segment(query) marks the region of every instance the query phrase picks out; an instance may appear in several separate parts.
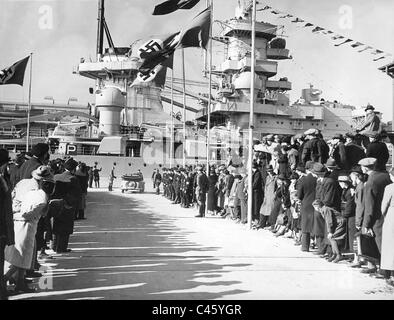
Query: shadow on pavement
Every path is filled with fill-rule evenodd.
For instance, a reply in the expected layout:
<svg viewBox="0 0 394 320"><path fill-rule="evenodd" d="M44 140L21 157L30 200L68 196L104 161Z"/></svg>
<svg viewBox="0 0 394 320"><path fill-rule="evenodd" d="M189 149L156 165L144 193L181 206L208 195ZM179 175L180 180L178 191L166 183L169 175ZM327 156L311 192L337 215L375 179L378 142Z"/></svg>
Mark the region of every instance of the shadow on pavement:
<svg viewBox="0 0 394 320"><path fill-rule="evenodd" d="M250 264L224 264L211 253L218 248L204 247L187 239L188 232L176 227L171 217L159 216L145 207L143 201L138 201L130 197L114 193L91 191L88 196L87 220L76 222L75 231L70 240L72 252L46 261L47 277L40 280L38 293L15 296L14 299L156 299L225 299L226 295L242 294L248 291L235 288L241 281L220 281L221 276L233 268L244 268Z"/></svg>

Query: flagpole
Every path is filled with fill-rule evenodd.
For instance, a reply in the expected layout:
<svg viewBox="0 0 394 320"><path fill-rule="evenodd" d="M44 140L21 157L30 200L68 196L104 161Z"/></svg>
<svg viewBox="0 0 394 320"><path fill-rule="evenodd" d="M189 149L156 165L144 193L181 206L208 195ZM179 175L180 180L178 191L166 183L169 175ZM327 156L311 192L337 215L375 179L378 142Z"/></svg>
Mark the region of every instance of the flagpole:
<svg viewBox="0 0 394 320"><path fill-rule="evenodd" d="M249 134L248 157L248 207L247 216L248 226L251 230L252 226L252 196L253 191L252 187L253 181L252 171L253 153L253 139L254 117L254 106L255 84L255 31L256 9L256 0L253 0L252 22L251 43L252 41L251 64L251 77L250 100L250 106L249 129Z"/></svg>
<svg viewBox="0 0 394 320"><path fill-rule="evenodd" d="M185 75L185 62L184 53L184 49L183 47L181 51L182 55L182 72L183 92L183 129L184 133L183 138L183 167L185 167L186 163L186 94Z"/></svg>
<svg viewBox="0 0 394 320"><path fill-rule="evenodd" d="M206 170L208 177L209 175L210 151L210 129L211 123L210 118L211 106L212 100L211 102L212 84L212 32L213 18L212 20L213 12L213 0L210 0L211 14L211 21L210 32L209 39L210 37L209 46L209 64L208 68L209 72L209 85L208 96L207 117L207 140L206 149L207 147L206 154L206 164L207 168Z"/></svg>
<svg viewBox="0 0 394 320"><path fill-rule="evenodd" d="M30 129L30 120L31 102L31 98L32 72L33 53L30 53L30 67L29 84L28 101L27 120L27 126L26 145L26 152L30 151L29 150Z"/></svg>
<svg viewBox="0 0 394 320"><path fill-rule="evenodd" d="M174 102L173 104L174 94L173 86L174 78L174 67L172 67L171 72L171 130L170 149L170 168L174 167L173 166L173 162L174 146Z"/></svg>

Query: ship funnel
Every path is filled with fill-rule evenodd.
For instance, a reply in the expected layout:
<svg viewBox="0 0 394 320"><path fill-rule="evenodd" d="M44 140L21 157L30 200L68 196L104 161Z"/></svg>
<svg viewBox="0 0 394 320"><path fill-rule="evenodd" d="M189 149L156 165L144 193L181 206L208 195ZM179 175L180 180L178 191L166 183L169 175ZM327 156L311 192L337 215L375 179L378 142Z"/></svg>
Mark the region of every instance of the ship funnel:
<svg viewBox="0 0 394 320"><path fill-rule="evenodd" d="M105 87L100 90L96 92L96 108L98 108L100 114L99 117L99 130L102 135L111 136L115 135L119 135L120 131L120 117L121 111L125 108L126 104L126 98L123 92L119 88L115 87Z"/></svg>

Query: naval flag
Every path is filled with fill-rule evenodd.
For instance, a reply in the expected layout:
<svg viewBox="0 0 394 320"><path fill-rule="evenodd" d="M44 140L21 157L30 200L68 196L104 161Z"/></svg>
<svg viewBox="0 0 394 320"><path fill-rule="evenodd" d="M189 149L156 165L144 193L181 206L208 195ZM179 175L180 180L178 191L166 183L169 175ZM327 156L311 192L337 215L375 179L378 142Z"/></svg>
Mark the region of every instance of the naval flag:
<svg viewBox="0 0 394 320"><path fill-rule="evenodd" d="M209 36L211 25L211 7L208 7L196 16L191 22L180 34L179 48L196 47L200 47L205 49L207 44L209 40Z"/></svg>
<svg viewBox="0 0 394 320"><path fill-rule="evenodd" d="M194 18L184 29L176 33L170 35L158 37L153 37L142 45L138 50L138 54L142 62L142 64L139 69L138 77L140 81L148 82L153 80L163 67L172 67L172 56L176 49L192 47L200 47L205 49L209 40L209 36L211 24L211 8L209 7Z"/></svg>
<svg viewBox="0 0 394 320"><path fill-rule="evenodd" d="M23 86L25 71L30 56L27 57L15 63L11 66L0 71L0 85L13 84L17 84Z"/></svg>
<svg viewBox="0 0 394 320"><path fill-rule="evenodd" d="M163 15L171 13L179 9L190 9L194 7L200 0L168 0L158 5L154 8L153 15Z"/></svg>

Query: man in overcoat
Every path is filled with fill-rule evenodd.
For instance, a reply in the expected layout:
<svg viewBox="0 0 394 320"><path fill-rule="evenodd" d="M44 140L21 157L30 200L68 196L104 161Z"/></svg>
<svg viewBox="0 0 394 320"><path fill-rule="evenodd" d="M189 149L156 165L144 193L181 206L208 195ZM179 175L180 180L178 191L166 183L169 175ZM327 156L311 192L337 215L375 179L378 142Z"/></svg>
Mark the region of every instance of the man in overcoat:
<svg viewBox="0 0 394 320"><path fill-rule="evenodd" d="M197 185L196 190L196 196L199 207L199 214L195 217L205 217L206 200L206 196L209 188L209 183L207 175L204 173L201 166L196 167L198 173L197 174L196 181Z"/></svg>
<svg viewBox="0 0 394 320"><path fill-rule="evenodd" d="M355 142L355 135L350 132L345 134L346 139L345 148L347 162L348 168L345 169L349 170L352 168L357 165L360 160L366 157L365 153L364 148L359 145Z"/></svg>
<svg viewBox="0 0 394 320"><path fill-rule="evenodd" d="M259 211L263 201L262 184L262 177L257 163L253 163L252 166L252 173L253 171L252 178L252 220L256 222L257 225L259 218L259 215L260 217Z"/></svg>
<svg viewBox="0 0 394 320"><path fill-rule="evenodd" d="M301 239L301 251L309 251L311 235L313 229L314 213L314 209L312 204L315 199L316 191L316 184L317 178L309 171L308 174L300 179L297 188L297 197L301 202L301 208L300 212L301 218L301 230L302 234Z"/></svg>
<svg viewBox="0 0 394 320"><path fill-rule="evenodd" d="M381 210L381 205L385 188L389 184L391 184L391 180L387 171L375 171L374 169L376 165L377 159L371 157L362 159L359 163L364 173L368 175L368 179L364 186L363 200L364 204L364 213L362 225L362 233L374 237L379 252L381 252L382 232L382 228L384 220ZM361 270L364 273L376 273L376 266L370 266L369 268Z"/></svg>
<svg viewBox="0 0 394 320"><path fill-rule="evenodd" d="M32 155L32 157L28 160L24 162L21 166L19 170L19 176L18 174L19 181L16 181L16 183L23 179L28 179L32 178L31 173L40 166L46 164L48 164L47 163L49 159L49 148L48 144L43 143L39 143L35 145L34 145L31 151Z"/></svg>
<svg viewBox="0 0 394 320"><path fill-rule="evenodd" d="M380 133L381 129L381 123L379 118L375 113L374 111L375 109L372 105L368 104L368 105L365 109L365 118L363 122L356 128L356 132L363 136L363 144L365 148L367 148L370 142L368 138L369 137L376 134Z"/></svg>
<svg viewBox="0 0 394 320"><path fill-rule="evenodd" d="M321 186L319 198L323 203L327 207L340 211L341 201L341 196L342 190L337 180L338 174L335 170L327 171L327 172L322 181ZM314 231L319 249L319 251L315 254L319 254L323 255L328 252L329 246L329 242L327 238L327 231L326 224L324 220L321 215L315 215L315 220Z"/></svg>
<svg viewBox="0 0 394 320"><path fill-rule="evenodd" d="M76 178L75 173L78 163L73 159L71 158L66 161L64 165L65 171L61 173L54 176L55 184L55 188L54 193L52 197L54 199L63 199L65 203L67 210L70 206L72 208L71 210L74 214L68 219L64 220L65 227L63 232L57 232L54 227L53 231L55 235L54 239L55 251L59 253L63 252L67 252L72 251L67 248L70 234L72 234L73 228L73 223L75 215L75 212L78 208L82 199L82 190L79 182L77 176Z"/></svg>
<svg viewBox="0 0 394 320"><path fill-rule="evenodd" d="M389 152L386 143L382 141L387 138L387 133L383 132L379 134L375 133L370 135L372 142L368 145L366 153L366 157L378 159L376 161L374 170L377 171L386 171L386 165L389 159Z"/></svg>
<svg viewBox="0 0 394 320"><path fill-rule="evenodd" d="M14 245L14 234L13 213L12 208L11 187L11 183L7 178L4 173L8 160L8 151L3 149L6 156L4 160L7 160L3 163L0 159L0 300L7 300L7 290L5 285L4 276L4 250L7 245Z"/></svg>

